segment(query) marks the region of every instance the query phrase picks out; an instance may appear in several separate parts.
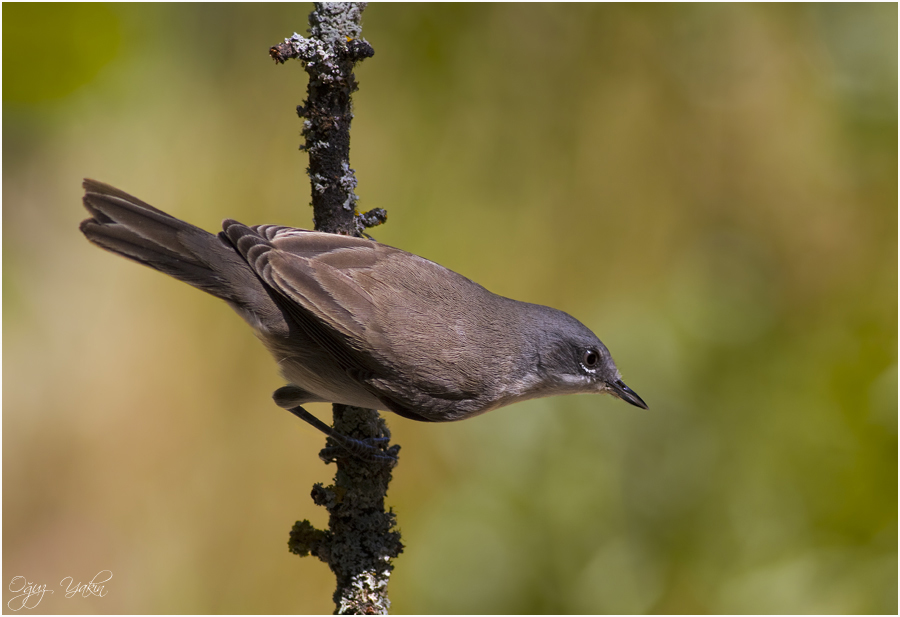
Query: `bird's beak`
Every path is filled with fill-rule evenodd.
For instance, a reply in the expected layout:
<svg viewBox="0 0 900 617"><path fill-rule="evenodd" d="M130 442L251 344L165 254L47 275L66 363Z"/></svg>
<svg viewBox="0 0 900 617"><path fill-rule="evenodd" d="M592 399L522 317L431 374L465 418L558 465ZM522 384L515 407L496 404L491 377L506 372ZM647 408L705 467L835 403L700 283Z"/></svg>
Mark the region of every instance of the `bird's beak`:
<svg viewBox="0 0 900 617"><path fill-rule="evenodd" d="M632 390L621 380L617 380L614 382L608 384L611 392L619 398L631 404L644 409L648 409L647 404Z"/></svg>

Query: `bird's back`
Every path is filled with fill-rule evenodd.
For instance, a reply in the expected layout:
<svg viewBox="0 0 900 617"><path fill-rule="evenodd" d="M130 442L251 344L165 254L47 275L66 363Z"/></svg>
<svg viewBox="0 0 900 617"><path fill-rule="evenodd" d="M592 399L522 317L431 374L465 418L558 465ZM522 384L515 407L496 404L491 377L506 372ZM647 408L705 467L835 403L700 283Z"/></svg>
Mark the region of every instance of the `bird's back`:
<svg viewBox="0 0 900 617"><path fill-rule="evenodd" d="M369 378L369 385L382 391L383 396L440 420L455 419L447 416L483 411L487 401L497 400L503 376L511 371L524 350L508 333L515 332L518 313L515 301L497 296L465 277L421 257L373 241L295 229L261 226L251 229L268 242L269 250L247 249L238 238L236 244L262 278L310 312L355 350L378 358L378 369ZM226 234L235 236L226 221Z"/></svg>

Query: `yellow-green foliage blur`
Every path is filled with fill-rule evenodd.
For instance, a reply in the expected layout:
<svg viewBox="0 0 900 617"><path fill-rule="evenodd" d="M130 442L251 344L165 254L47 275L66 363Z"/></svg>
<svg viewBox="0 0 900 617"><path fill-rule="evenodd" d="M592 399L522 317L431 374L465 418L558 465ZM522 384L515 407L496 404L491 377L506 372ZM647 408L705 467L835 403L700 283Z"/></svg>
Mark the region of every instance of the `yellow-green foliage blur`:
<svg viewBox="0 0 900 617"><path fill-rule="evenodd" d="M610 348L626 380L651 406L647 412L602 395L526 402L457 424L423 425L387 414L402 455L388 497L407 545L389 584L393 610L400 613L732 613L897 613L897 5L371 5L364 14L364 34L377 52L358 66L351 157L363 209L385 207L390 221L372 232L378 240L431 258L503 295L564 309L592 328ZM295 107L305 98L306 75L297 61L276 67L267 49L306 25L310 5L113 5L3 4L3 610L15 607L14 576L51 590L32 613L332 612L333 576L321 562L288 554L288 532L297 518L325 526L325 513L308 498L313 482L329 482L334 471L316 458L324 437L269 400L281 382L274 363L238 316L210 295L91 246L79 232L83 176L105 181L213 232L223 218L311 227L310 189ZM112 572L103 596L65 598L65 583L86 583L103 570ZM310 406L327 420L327 405Z"/></svg>

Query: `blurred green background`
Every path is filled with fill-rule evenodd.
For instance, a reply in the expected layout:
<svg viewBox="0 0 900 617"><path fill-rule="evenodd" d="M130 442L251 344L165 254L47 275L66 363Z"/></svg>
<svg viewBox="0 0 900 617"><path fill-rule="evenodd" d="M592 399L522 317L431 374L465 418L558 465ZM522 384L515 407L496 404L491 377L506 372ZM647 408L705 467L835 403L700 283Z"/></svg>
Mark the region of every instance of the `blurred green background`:
<svg viewBox="0 0 900 617"><path fill-rule="evenodd" d="M358 67L351 157L363 209L387 207L390 222L372 233L381 241L423 255L510 297L560 307L590 326L611 349L626 380L652 407L646 412L609 397L585 396L530 401L457 424L426 426L389 414L389 426L403 448L389 496L407 548L397 562L389 593L397 613L897 613L897 5L375 5L366 9L363 32L377 53ZM306 75L298 62L275 66L266 51L294 31L305 32L310 5L119 5L3 4L3 589L17 575L56 590L37 610L70 613L332 612L333 577L324 564L287 553L288 530L296 519L327 522L308 496L312 484L334 474L316 458L323 436L270 403L270 392L282 385L273 362L239 318L217 299L89 245L79 233L83 176L106 181L201 227L215 231L223 218L311 227L308 180L295 107L305 97ZM105 598L64 598L59 579L87 582L102 569L114 573Z"/></svg>

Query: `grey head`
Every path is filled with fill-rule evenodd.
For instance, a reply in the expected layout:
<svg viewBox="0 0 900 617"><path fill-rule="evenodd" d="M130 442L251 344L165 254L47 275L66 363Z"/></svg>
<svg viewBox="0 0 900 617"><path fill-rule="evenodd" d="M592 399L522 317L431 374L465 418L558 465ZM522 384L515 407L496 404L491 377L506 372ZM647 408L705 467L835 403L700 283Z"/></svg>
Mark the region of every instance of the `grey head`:
<svg viewBox="0 0 900 617"><path fill-rule="evenodd" d="M625 384L608 349L592 331L576 319L565 312L541 305L518 303L522 306L520 310L528 324L526 328L534 333L537 344L535 374L537 381L532 387L532 398L577 393L609 393L637 407L648 409L647 404Z"/></svg>

